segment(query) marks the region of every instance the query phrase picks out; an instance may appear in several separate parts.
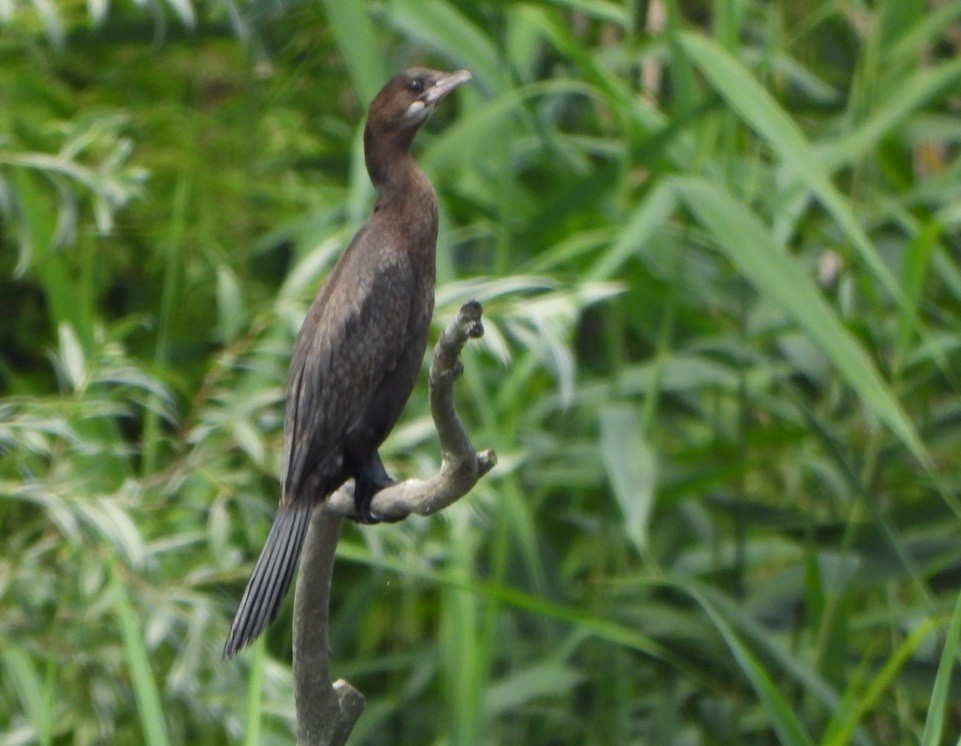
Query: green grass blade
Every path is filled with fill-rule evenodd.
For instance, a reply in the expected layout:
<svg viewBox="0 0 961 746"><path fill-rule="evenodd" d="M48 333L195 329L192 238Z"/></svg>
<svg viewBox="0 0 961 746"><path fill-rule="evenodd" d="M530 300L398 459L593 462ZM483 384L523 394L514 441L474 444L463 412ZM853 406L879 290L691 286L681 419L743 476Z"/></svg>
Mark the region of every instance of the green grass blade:
<svg viewBox="0 0 961 746"><path fill-rule="evenodd" d="M420 39L471 70L472 74L484 85L499 92L510 88L510 81L501 62L501 55L489 36L450 4L439 0L394 0L390 6L390 17L393 24L411 36Z"/></svg>
<svg viewBox="0 0 961 746"><path fill-rule="evenodd" d="M640 430L637 413L634 408L626 405L613 405L604 408L600 414L601 436L601 452L607 473L615 496L623 514L626 533L641 554L645 554L649 521L656 487L656 461L652 448Z"/></svg>
<svg viewBox="0 0 961 746"><path fill-rule="evenodd" d="M683 125L667 116L650 102L643 100L624 79L593 55L586 53L578 38L573 34L569 25L553 14L531 9L529 16L532 23L549 43L562 55L580 68L583 79L601 91L606 105L623 116L626 131L630 132L636 128L643 130L646 136L646 146L651 149L651 154L664 159L679 169L687 169L699 158L697 141Z"/></svg>
<svg viewBox="0 0 961 746"><path fill-rule="evenodd" d="M676 207L676 199L673 191L662 183L657 185L642 200L625 222L616 240L608 250L599 254L599 260L590 270L587 277L591 280L608 280L614 278L629 258L637 254L669 220Z"/></svg>
<svg viewBox="0 0 961 746"><path fill-rule="evenodd" d="M805 746L813 743L795 714L793 708L781 694L777 685L764 669L760 662L740 640L734 630L706 598L699 597L699 601L730 649L745 675L751 683L773 726L780 738L780 743L790 746Z"/></svg>
<svg viewBox="0 0 961 746"><path fill-rule="evenodd" d="M925 225L907 245L902 267L901 278L906 297L916 311L920 309L923 299L924 282L930 271L932 257L938 247L943 228L934 221ZM911 338L912 328L907 319L903 316L900 320L898 335L898 350L906 355Z"/></svg>
<svg viewBox="0 0 961 746"><path fill-rule="evenodd" d="M445 662L444 669L448 676L445 689L449 718L449 731L455 735L454 741L458 743L476 743L478 739L481 696L486 668L485 656L479 641L479 611L476 597L463 588L445 588L441 604L439 643L441 654ZM449 529L455 551L452 561L452 573L459 578L469 578L474 561L475 548L464 533L463 526L452 523Z"/></svg>
<svg viewBox="0 0 961 746"><path fill-rule="evenodd" d="M886 101L852 132L815 148L817 159L829 172L848 165L867 155L884 138L898 131L910 117L931 103L938 100L961 80L961 59L945 63L934 68L924 69L909 77L888 95Z"/></svg>
<svg viewBox="0 0 961 746"><path fill-rule="evenodd" d="M339 50L343 57L359 96L364 104L372 100L391 74L383 63L384 58L384 50L369 14L367 3L341 2L337 0L323 0L331 30Z"/></svg>
<svg viewBox="0 0 961 746"><path fill-rule="evenodd" d="M918 458L925 460L926 452L919 435L866 353L843 325L809 278L792 258L778 247L766 227L743 205L720 186L699 178L690 177L676 180L678 192L691 211L711 234L717 245L760 293L775 303L800 326L834 363L839 372L859 395L865 404Z"/></svg>
<svg viewBox="0 0 961 746"><path fill-rule="evenodd" d="M450 572L444 573L421 570L399 561L372 554L368 547L342 540L338 543L337 559L356 562L467 591L485 598L489 598L543 617L563 621L590 635L666 662L683 672L689 679L703 686L708 686L701 673L684 658L649 636L637 631L634 627L613 621L606 615L599 615L578 606L564 605L547 600L541 595L535 595L501 583L472 581Z"/></svg>
<svg viewBox="0 0 961 746"><path fill-rule="evenodd" d="M181 252L185 227L187 203L190 186L186 177L181 177L174 192L169 237L165 249L166 253L162 285L161 300L156 326L156 345L154 355L154 362L158 369L165 365L168 359L172 317L178 291L177 287L181 264ZM155 394L152 398L152 406L148 407L145 417L142 452L141 476L146 477L155 471L160 448L159 396Z"/></svg>
<svg viewBox="0 0 961 746"><path fill-rule="evenodd" d="M43 723L47 718L44 709L44 695L40 676L30 656L23 650L11 648L3 652L1 656L4 672L12 683L22 707L22 711L33 724L38 734L44 731Z"/></svg>
<svg viewBox="0 0 961 746"><path fill-rule="evenodd" d="M439 173L448 168L461 168L473 163L486 163L490 152L505 138L509 138L514 130L514 122L530 102L540 97L555 96L581 96L600 99L598 90L577 81L547 81L516 88L510 88L504 93L488 100L482 108L453 124L431 142L430 147L422 153L420 161L426 171Z"/></svg>
<svg viewBox="0 0 961 746"><path fill-rule="evenodd" d="M885 54L890 64L913 63L917 60L922 49L926 46L937 42L938 38L961 14L961 4L954 2L949 2L939 6L931 6L913 26L905 31Z"/></svg>
<svg viewBox="0 0 961 746"><path fill-rule="evenodd" d="M712 41L702 36L688 33L681 36L683 47L713 87L750 127L762 137L835 219L873 275L906 312L910 309L895 278L876 251L867 235L848 206L845 198L831 182L828 174L796 123L778 104L768 91L756 80L748 68Z"/></svg>
<svg viewBox="0 0 961 746"><path fill-rule="evenodd" d="M820 440L827 456L837 466L837 474L847 485L851 493L856 496L882 535L886 540L891 551L898 559L906 574L914 585L919 598L930 606L933 602L932 595L926 585L922 575L904 540L900 538L895 526L877 503L875 494L865 485L851 459L850 455L826 425L801 398L794 396L794 405L806 422L811 433ZM950 496L944 500L957 515L961 515L961 508L954 497Z"/></svg>
<svg viewBox="0 0 961 746"><path fill-rule="evenodd" d="M703 583L693 583L687 576L669 580L669 586L674 588L680 593L693 593L693 597L700 603L705 600L709 602L715 613L723 615L727 622L738 631L742 638L747 639L754 649L776 664L828 710L836 708L840 701L840 697L830 682L811 666L803 654L793 650L784 640L757 621L755 617L727 595Z"/></svg>
<svg viewBox="0 0 961 746"><path fill-rule="evenodd" d="M829 727L829 735L823 740L823 746L843 746L851 742L851 734L864 716L878 705L880 697L894 682L897 675L921 643L937 626L933 619L926 619L908 635L889 657L863 694L853 700L854 706L845 712L842 721L832 723Z"/></svg>
<svg viewBox="0 0 961 746"><path fill-rule="evenodd" d="M670 52L668 59L671 69L672 87L675 91L677 111L690 112L696 107L702 97L691 61L687 57L680 42L684 20L684 15L680 8L679 0L670 0L665 5L666 21L664 34L669 46ZM718 17L724 15L725 6L718 9Z"/></svg>
<svg viewBox="0 0 961 746"><path fill-rule="evenodd" d="M485 711L488 717L504 716L516 711L539 696L550 696L556 694L562 696L573 689L581 680L581 676L572 668L560 662L551 661L524 667L494 683L483 693Z"/></svg>
<svg viewBox="0 0 961 746"><path fill-rule="evenodd" d="M251 665L247 687L246 725L244 743L248 746L258 746L261 742L261 724L263 705L263 696L264 674L266 655L265 638L262 634L251 647L250 655Z"/></svg>
<svg viewBox="0 0 961 746"><path fill-rule="evenodd" d="M51 0L31 0L30 4L32 5L36 14L41 20L47 36L52 45L58 49L63 49L65 45L66 35L62 19L55 3Z"/></svg>
<svg viewBox="0 0 961 746"><path fill-rule="evenodd" d="M114 606L123 639L125 652L140 716L145 743L149 746L164 746L170 742L160 697L149 661L149 656L142 635L142 623L137 617L128 596L126 587L117 567L113 566L111 570L112 577L111 582Z"/></svg>
<svg viewBox="0 0 961 746"><path fill-rule="evenodd" d="M53 735L57 720L55 710L57 687L57 666L56 659L52 656L48 658L45 674L42 708L43 716L40 722L39 742L41 746L49 746L53 741Z"/></svg>
<svg viewBox="0 0 961 746"><path fill-rule="evenodd" d="M943 730L953 668L959 653L959 637L961 637L961 595L959 595L951 621L935 680L928 709L925 725L920 744L924 746L938 746L941 742L941 735Z"/></svg>

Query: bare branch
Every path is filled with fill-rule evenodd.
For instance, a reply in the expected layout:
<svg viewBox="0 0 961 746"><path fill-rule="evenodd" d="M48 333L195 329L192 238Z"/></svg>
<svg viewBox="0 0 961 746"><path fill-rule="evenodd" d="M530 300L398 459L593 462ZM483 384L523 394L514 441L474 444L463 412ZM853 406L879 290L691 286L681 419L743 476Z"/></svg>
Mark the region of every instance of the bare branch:
<svg viewBox="0 0 961 746"><path fill-rule="evenodd" d="M293 671L295 683L295 699L298 718L298 744L323 745L343 744L366 705L363 695L344 680L331 684L329 672L329 599L335 551L343 520L341 516L314 510L301 558L295 593L293 651Z"/></svg>
<svg viewBox="0 0 961 746"><path fill-rule="evenodd" d="M329 599L336 546L344 517L356 519L352 483L348 483L319 505L312 516L300 562L295 594L293 656L298 732L298 744L331 746L344 743L364 708L364 696L345 681L329 682ZM483 336L481 304L471 300L461 308L457 316L445 329L435 347L429 376L431 413L438 433L443 459L439 473L426 480L410 479L382 490L373 497L371 512L384 520L399 521L413 514L426 516L447 507L465 495L496 463L496 455L489 450L478 453L473 448L454 406L452 385L464 369L458 357L468 339Z"/></svg>

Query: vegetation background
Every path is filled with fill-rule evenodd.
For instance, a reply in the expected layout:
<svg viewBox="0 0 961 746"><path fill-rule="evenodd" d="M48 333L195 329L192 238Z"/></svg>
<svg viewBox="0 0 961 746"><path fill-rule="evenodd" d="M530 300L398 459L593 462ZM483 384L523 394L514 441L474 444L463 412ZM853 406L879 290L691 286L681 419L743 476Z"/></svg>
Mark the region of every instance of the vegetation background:
<svg viewBox="0 0 961 746"><path fill-rule="evenodd" d="M287 744L294 738L289 604L264 641L229 665L219 659L225 632L276 505L283 390L290 343L315 289L372 204L359 141L365 105L391 73L414 62L473 71L476 81L443 105L415 147L441 198L437 328L469 297L486 304L488 337L465 352L466 374L457 394L476 446L495 448L502 463L467 499L433 519L344 531L334 583L334 668L369 696L353 742L376 744L954 744L961 729L961 691L950 680L959 652L961 553L961 150L961 2L954 0L554 0L389 0L382 2L227 0L0 0L0 740L0 744ZM395 476L429 474L439 459L422 381L384 453Z"/></svg>

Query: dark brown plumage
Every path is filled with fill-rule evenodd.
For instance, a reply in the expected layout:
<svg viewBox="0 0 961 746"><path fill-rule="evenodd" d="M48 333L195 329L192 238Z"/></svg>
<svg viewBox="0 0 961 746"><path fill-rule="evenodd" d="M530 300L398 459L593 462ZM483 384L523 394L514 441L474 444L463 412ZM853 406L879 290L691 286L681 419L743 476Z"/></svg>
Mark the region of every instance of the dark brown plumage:
<svg viewBox="0 0 961 746"><path fill-rule="evenodd" d="M372 101L364 134L366 167L378 194L373 214L350 243L310 307L295 344L288 377L281 479L282 495L277 516L247 586L224 647L225 659L257 637L276 615L288 590L313 507L351 478L355 480L355 504L361 521L377 522L369 509L374 492L391 483L376 451L395 424L411 392L424 354L434 298L435 256L438 221L434 188L409 155L409 145L440 99L471 77L466 70L447 74L414 67L392 78Z"/></svg>

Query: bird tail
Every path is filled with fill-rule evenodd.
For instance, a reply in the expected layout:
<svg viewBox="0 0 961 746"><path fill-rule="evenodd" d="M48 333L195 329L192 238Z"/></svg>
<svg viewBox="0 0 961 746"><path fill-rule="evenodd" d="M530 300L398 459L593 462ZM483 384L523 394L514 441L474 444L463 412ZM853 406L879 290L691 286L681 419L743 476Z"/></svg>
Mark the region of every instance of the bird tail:
<svg viewBox="0 0 961 746"><path fill-rule="evenodd" d="M223 651L223 659L230 659L237 651L257 638L276 616L289 588L295 566L303 544L311 513L312 504L308 501L301 501L296 504L280 507L264 546L252 572L229 632Z"/></svg>

